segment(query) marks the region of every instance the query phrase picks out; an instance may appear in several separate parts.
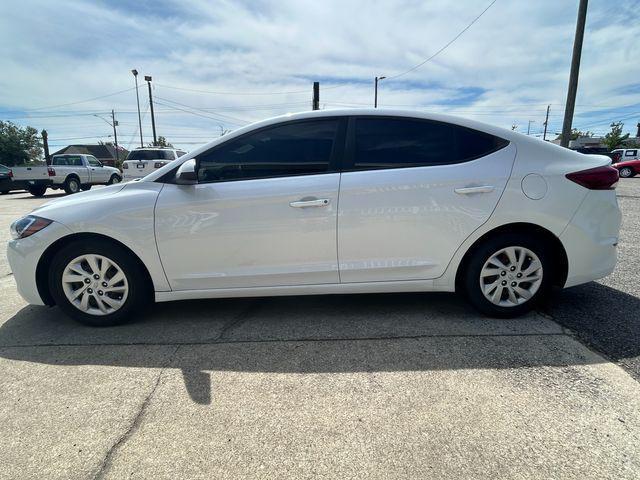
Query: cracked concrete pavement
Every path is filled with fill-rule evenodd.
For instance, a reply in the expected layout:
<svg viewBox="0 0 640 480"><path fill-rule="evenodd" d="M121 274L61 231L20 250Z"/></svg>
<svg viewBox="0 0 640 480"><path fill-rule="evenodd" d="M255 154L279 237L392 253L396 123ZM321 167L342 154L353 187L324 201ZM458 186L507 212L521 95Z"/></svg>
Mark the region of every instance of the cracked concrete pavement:
<svg viewBox="0 0 640 480"><path fill-rule="evenodd" d="M640 474L640 386L628 372L637 377L638 344L637 288L637 219L640 179L623 180L619 189L624 216L620 267L610 278L560 293L544 310L509 322L480 317L454 294L404 294L195 301L157 305L132 324L110 329L94 329L75 324L56 309L28 306L18 297L3 254L0 263L0 478L329 478L638 478ZM7 241L9 222L42 202L23 193L0 197L0 240Z"/></svg>

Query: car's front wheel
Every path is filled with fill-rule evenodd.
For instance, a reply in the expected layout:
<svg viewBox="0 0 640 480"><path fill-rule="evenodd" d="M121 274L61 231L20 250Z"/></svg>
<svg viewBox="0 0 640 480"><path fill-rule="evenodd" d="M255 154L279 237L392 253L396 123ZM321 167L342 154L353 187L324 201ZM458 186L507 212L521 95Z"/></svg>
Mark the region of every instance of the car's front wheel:
<svg viewBox="0 0 640 480"><path fill-rule="evenodd" d="M634 171L629 167L624 167L620 169L619 172L620 177L627 178L634 176Z"/></svg>
<svg viewBox="0 0 640 480"><path fill-rule="evenodd" d="M54 256L49 272L49 287L56 304L66 313L80 322L93 326L110 326L123 323L130 319L133 314L144 306L150 297L145 273L133 255L120 246L106 241L97 240L88 242L73 242L66 246Z"/></svg>
<svg viewBox="0 0 640 480"><path fill-rule="evenodd" d="M482 244L473 252L466 269L464 279L465 290L472 305L486 315L501 318L509 318L521 315L531 310L549 291L552 285L554 275L549 249L545 242L533 236L517 234L507 234L492 238Z"/></svg>
<svg viewBox="0 0 640 480"><path fill-rule="evenodd" d="M47 188L47 186L39 185L34 185L36 186L32 186L28 187L28 192L32 195L36 197L41 197L45 195Z"/></svg>

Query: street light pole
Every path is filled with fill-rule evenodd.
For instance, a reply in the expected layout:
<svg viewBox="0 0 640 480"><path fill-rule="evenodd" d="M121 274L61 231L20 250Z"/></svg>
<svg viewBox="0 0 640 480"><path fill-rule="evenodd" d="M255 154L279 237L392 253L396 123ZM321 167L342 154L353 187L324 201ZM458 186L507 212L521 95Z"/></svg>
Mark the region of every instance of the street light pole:
<svg viewBox="0 0 640 480"><path fill-rule="evenodd" d="M150 106L152 124L153 138L153 145L156 146L157 142L155 120L154 110L152 96L152 90L151 85L152 77L148 75L145 75L145 81L147 81L148 85L149 100Z"/></svg>
<svg viewBox="0 0 640 480"><path fill-rule="evenodd" d="M142 147L144 146L143 141L143 136L141 122L141 118L140 107L139 98L138 85L137 78L138 72L136 69L132 69L131 71L134 76L135 82L136 93L137 105L137 109L139 124L140 142L140 146Z"/></svg>
<svg viewBox="0 0 640 480"><path fill-rule="evenodd" d="M561 142L561 146L568 147L572 128L572 121L574 112L577 89L582 48L586 19L588 0L580 0L578 14L573 50L567 99L565 106L565 112L562 131Z"/></svg>
<svg viewBox="0 0 640 480"><path fill-rule="evenodd" d="M374 92L374 108L377 108L378 98L378 82L386 78L385 76L377 77L376 75L374 85L375 83Z"/></svg>
<svg viewBox="0 0 640 480"><path fill-rule="evenodd" d="M531 123L532 123L536 122L533 120L529 120L528 122L527 135L531 134L530 133L530 129Z"/></svg>
<svg viewBox="0 0 640 480"><path fill-rule="evenodd" d="M114 135L115 150L116 156L116 167L118 163L119 165L119 151L117 135L117 131L116 126L117 128L118 123L115 119L115 114L113 108L111 114L112 118L112 123Z"/></svg>

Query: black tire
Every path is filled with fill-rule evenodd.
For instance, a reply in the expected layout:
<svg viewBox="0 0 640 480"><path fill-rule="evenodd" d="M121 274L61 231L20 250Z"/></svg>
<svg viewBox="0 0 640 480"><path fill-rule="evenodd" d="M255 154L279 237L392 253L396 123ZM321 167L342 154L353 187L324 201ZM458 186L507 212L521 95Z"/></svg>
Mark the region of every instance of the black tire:
<svg viewBox="0 0 640 480"><path fill-rule="evenodd" d="M81 189L81 185L79 179L76 177L70 177L65 180L65 182L63 188L67 194L73 194L78 193Z"/></svg>
<svg viewBox="0 0 640 480"><path fill-rule="evenodd" d="M119 183L123 180L122 179L119 175L115 174L113 174L109 180L108 185L111 185Z"/></svg>
<svg viewBox="0 0 640 480"><path fill-rule="evenodd" d="M46 193L47 187L46 185L38 185L34 186L28 187L28 192L32 195L36 197L42 197Z"/></svg>
<svg viewBox="0 0 640 480"><path fill-rule="evenodd" d="M96 327L102 327L118 325L129 321L146 306L152 301L152 288L146 280L148 276L136 258L128 251L122 247L107 240L72 241L55 254L50 265L48 282L51 294L57 306L65 313L83 324ZM128 295L123 305L116 311L106 315L95 315L84 312L72 304L65 295L62 282L62 275L69 262L84 254L92 254L104 256L114 262L123 270L128 286Z"/></svg>
<svg viewBox="0 0 640 480"><path fill-rule="evenodd" d="M625 178L633 177L635 174L634 170L630 167L624 167L620 169L619 172L620 177Z"/></svg>
<svg viewBox="0 0 640 480"><path fill-rule="evenodd" d="M5 195L9 193L9 190L3 190L5 191L0 191L0 195Z"/></svg>
<svg viewBox="0 0 640 480"><path fill-rule="evenodd" d="M498 318L513 318L525 314L537 306L539 302L549 295L555 277L554 264L551 251L547 243L533 235L513 233L500 235L488 239L477 247L468 258L461 280L466 295L472 305L482 313L488 316ZM538 289L529 299L518 305L510 306L502 306L494 304L483 294L481 286L481 272L485 264L496 252L512 246L528 249L536 255L542 265L542 280ZM507 273L505 279L509 278ZM503 294L506 298L507 292Z"/></svg>
<svg viewBox="0 0 640 480"><path fill-rule="evenodd" d="M92 185L90 184L84 184L86 185L81 185L81 190L83 191L87 191L91 189L92 187Z"/></svg>

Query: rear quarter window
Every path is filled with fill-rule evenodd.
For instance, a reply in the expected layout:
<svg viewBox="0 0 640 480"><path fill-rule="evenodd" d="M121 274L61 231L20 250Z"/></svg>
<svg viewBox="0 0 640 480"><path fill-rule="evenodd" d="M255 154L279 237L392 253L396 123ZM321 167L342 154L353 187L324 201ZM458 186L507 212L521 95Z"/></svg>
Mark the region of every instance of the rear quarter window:
<svg viewBox="0 0 640 480"><path fill-rule="evenodd" d="M466 162L488 155L508 145L507 140L482 132L452 124L428 120L385 117L361 117L356 119L353 161L353 169L377 169L445 165Z"/></svg>

